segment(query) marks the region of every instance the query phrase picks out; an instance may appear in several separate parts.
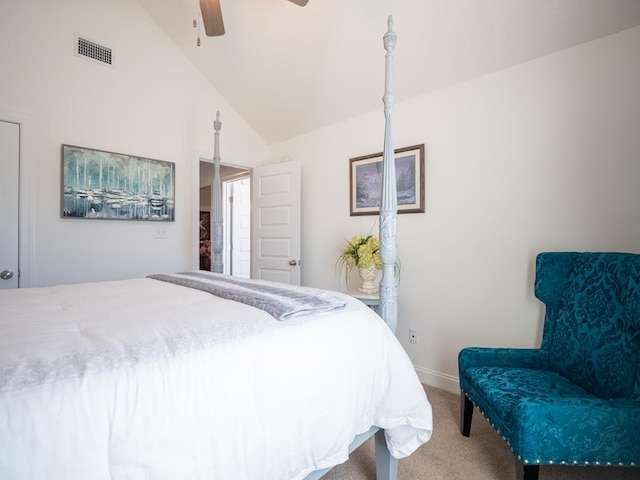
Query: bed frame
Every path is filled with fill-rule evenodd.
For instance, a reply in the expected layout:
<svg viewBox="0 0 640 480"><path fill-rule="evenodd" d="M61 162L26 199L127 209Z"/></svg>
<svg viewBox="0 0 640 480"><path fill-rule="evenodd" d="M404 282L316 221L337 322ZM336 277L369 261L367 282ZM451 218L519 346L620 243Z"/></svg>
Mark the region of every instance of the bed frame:
<svg viewBox="0 0 640 480"><path fill-rule="evenodd" d="M397 480L398 462L389 452L384 435L384 431L380 428L374 426L368 431L358 435L356 437L349 447L349 455L375 434L376 480ZM334 468L332 466L324 469L315 471L306 476L304 480L318 480Z"/></svg>
<svg viewBox="0 0 640 480"><path fill-rule="evenodd" d="M382 275L380 286L381 316L395 334L397 326L397 290L398 286L395 268L397 259L396 239L397 233L396 227L397 221L397 200L395 166L392 132L393 88L393 54L396 43L396 35L393 31L393 18L389 15L388 22L388 30L384 37L384 47L386 51L385 62L385 93L383 98L385 121L383 158L383 172L379 230L381 260L383 264Z"/></svg>
<svg viewBox="0 0 640 480"><path fill-rule="evenodd" d="M383 157L383 173L379 228L380 250L383 267L379 289L380 293L380 315L395 334L397 326L397 292L398 284L395 270L397 257L396 241L397 207L396 181L392 129L392 116L394 96L393 89L393 55L397 38L393 28L393 17L388 16L388 29L382 38L386 52L385 59L385 90L383 98L385 122ZM219 135L222 124L218 110L214 126L214 171L212 225L212 272L223 273L222 253L223 243L222 199L220 171ZM375 447L377 480L397 480L398 460L393 457L388 450L383 429L373 425L370 430L357 436L349 447L349 454L370 438L375 435ZM318 480L332 469L326 469L315 471L308 475L304 480Z"/></svg>

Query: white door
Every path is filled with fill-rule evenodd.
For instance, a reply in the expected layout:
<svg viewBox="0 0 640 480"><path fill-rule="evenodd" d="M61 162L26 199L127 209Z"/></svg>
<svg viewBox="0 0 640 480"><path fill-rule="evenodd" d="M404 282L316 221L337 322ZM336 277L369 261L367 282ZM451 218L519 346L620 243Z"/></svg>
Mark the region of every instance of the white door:
<svg viewBox="0 0 640 480"><path fill-rule="evenodd" d="M253 235L251 264L252 278L267 280L299 285L301 279L300 264L301 252L300 229L300 162L286 162L252 169L253 175L251 183L253 207L252 224Z"/></svg>
<svg viewBox="0 0 640 480"><path fill-rule="evenodd" d="M18 244L19 240L18 231L19 159L20 129L19 124L4 121L0 121L0 169L1 173L0 178L0 289L17 288L19 272L18 257Z"/></svg>

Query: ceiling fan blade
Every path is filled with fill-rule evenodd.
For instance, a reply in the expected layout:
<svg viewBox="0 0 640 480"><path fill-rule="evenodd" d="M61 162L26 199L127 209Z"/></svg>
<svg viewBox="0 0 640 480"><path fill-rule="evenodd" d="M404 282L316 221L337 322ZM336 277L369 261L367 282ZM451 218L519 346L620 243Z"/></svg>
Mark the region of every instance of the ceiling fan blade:
<svg viewBox="0 0 640 480"><path fill-rule="evenodd" d="M306 5L308 2L308 0L288 0L291 2L302 7Z"/></svg>
<svg viewBox="0 0 640 480"><path fill-rule="evenodd" d="M220 4L220 0L200 0L200 7L203 19L206 36L220 36L225 34L225 32L222 15Z"/></svg>

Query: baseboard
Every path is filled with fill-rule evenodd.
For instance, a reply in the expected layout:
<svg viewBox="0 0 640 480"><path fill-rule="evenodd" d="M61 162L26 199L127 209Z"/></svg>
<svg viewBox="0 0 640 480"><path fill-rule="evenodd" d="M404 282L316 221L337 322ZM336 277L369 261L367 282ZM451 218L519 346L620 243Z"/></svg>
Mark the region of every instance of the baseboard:
<svg viewBox="0 0 640 480"><path fill-rule="evenodd" d="M456 377L427 369L419 366L414 366L415 370L421 382L421 383L435 387L449 392L458 394L460 392L459 385L459 379Z"/></svg>

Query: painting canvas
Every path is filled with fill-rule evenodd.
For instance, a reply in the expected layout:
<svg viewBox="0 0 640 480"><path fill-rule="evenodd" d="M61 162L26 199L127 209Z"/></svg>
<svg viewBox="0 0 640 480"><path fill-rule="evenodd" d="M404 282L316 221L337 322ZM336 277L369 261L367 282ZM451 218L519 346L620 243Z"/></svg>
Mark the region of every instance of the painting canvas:
<svg viewBox="0 0 640 480"><path fill-rule="evenodd" d="M67 218L111 219L126 220L175 221L175 163L69 145L62 145L62 189L61 216Z"/></svg>
<svg viewBox="0 0 640 480"><path fill-rule="evenodd" d="M350 212L351 216L360 215L378 215L380 206L382 182L382 167L383 153L369 155L350 159ZM398 213L416 213L425 211L424 200L424 144L394 150L394 155L396 175L396 182Z"/></svg>
<svg viewBox="0 0 640 480"><path fill-rule="evenodd" d="M200 225L199 229L200 233L200 241L208 240L212 239L210 237L211 213L207 211L200 211L200 220L199 225Z"/></svg>

